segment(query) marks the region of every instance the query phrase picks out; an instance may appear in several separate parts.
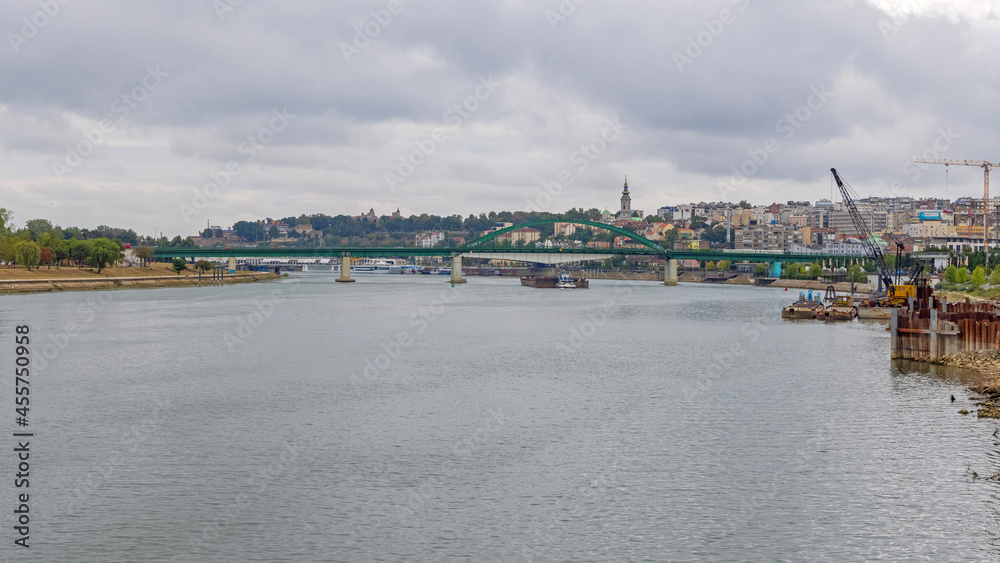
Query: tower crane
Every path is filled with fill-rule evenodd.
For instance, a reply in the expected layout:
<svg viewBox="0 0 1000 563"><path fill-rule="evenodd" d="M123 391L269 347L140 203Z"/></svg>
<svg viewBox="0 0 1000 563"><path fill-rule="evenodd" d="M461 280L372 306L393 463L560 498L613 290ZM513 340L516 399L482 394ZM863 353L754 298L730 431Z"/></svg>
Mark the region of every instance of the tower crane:
<svg viewBox="0 0 1000 563"><path fill-rule="evenodd" d="M952 165L974 166L983 168L984 172L984 225L983 246L985 259L984 260L984 266L988 269L989 249L989 231L990 227L989 218L990 209L989 196L989 173L991 168L1000 164L976 160L938 159L916 158L914 163L942 164L946 167Z"/></svg>

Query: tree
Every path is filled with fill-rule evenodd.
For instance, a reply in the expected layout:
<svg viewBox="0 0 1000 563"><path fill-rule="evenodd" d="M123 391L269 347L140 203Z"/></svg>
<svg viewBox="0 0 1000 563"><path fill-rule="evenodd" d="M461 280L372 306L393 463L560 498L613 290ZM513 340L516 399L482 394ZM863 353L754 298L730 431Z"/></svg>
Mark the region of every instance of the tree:
<svg viewBox="0 0 1000 563"><path fill-rule="evenodd" d="M993 270L990 276L990 284L995 286L1000 284L1000 264L998 264Z"/></svg>
<svg viewBox="0 0 1000 563"><path fill-rule="evenodd" d="M714 261L708 261L705 266L706 271L707 270L712 270L716 269L716 265Z"/></svg>
<svg viewBox="0 0 1000 563"><path fill-rule="evenodd" d="M768 269L767 264L763 263L758 263L754 269L754 273L755 277L762 277L766 276Z"/></svg>
<svg viewBox="0 0 1000 563"><path fill-rule="evenodd" d="M49 248L41 247L40 252L40 263L47 264L50 270L55 255L53 251Z"/></svg>
<svg viewBox="0 0 1000 563"><path fill-rule="evenodd" d="M233 229L242 242L259 241L264 240L265 231L262 225L258 223L246 221L239 221L234 224ZM297 221L305 219L301 225L310 225L309 219L303 215Z"/></svg>
<svg viewBox="0 0 1000 563"><path fill-rule="evenodd" d="M850 280L852 275L855 282L858 283L867 283L867 274L861 266L857 264L852 264L848 269L847 275L847 279Z"/></svg>
<svg viewBox="0 0 1000 563"><path fill-rule="evenodd" d="M971 279L974 286L978 288L986 283L986 276L984 268L981 266L977 266L973 272Z"/></svg>
<svg viewBox="0 0 1000 563"><path fill-rule="evenodd" d="M819 278L822 273L822 266L818 262L814 262L809 268L808 276L814 279Z"/></svg>
<svg viewBox="0 0 1000 563"><path fill-rule="evenodd" d="M53 226L51 222L45 219L33 219L26 222L26 227L33 241L37 241L40 236L53 230Z"/></svg>
<svg viewBox="0 0 1000 563"><path fill-rule="evenodd" d="M945 274L945 281L949 283L954 284L958 283L958 269L953 264L946 269Z"/></svg>
<svg viewBox="0 0 1000 563"><path fill-rule="evenodd" d="M727 260L723 260L718 263L718 269L724 271L728 271L731 267L731 261Z"/></svg>
<svg viewBox="0 0 1000 563"><path fill-rule="evenodd" d="M187 269L186 259L179 257L173 259L172 265L172 269L179 275L180 272Z"/></svg>
<svg viewBox="0 0 1000 563"><path fill-rule="evenodd" d="M136 249L135 254L140 260L140 265L144 267L148 266L150 260L153 258L154 252L152 248L148 246L143 245Z"/></svg>
<svg viewBox="0 0 1000 563"><path fill-rule="evenodd" d="M69 248L69 258L77 263L78 268L82 267L89 259L91 246L89 242L74 239L68 242Z"/></svg>
<svg viewBox="0 0 1000 563"><path fill-rule="evenodd" d="M958 269L957 276L957 283L964 284L968 282L969 274L966 268L963 267Z"/></svg>
<svg viewBox="0 0 1000 563"><path fill-rule="evenodd" d="M200 272L204 272L209 270L213 268L213 263L209 261L205 260L198 260L195 265L195 266Z"/></svg>
<svg viewBox="0 0 1000 563"><path fill-rule="evenodd" d="M203 230L201 234L201 238L208 239L212 238L214 233L212 229L211 228L207 228Z"/></svg>
<svg viewBox="0 0 1000 563"><path fill-rule="evenodd" d="M270 239L279 238L280 236L280 231L276 225L272 225L268 230L268 238Z"/></svg>
<svg viewBox="0 0 1000 563"><path fill-rule="evenodd" d="M41 249L35 242L29 241L20 241L15 248L15 253L16 259L19 264L24 265L29 271L33 267L39 264L41 257Z"/></svg>
<svg viewBox="0 0 1000 563"><path fill-rule="evenodd" d="M121 258L121 247L116 243L106 238L99 238L92 241L90 251L89 259L92 266L97 268L97 273L100 273L105 266L118 262Z"/></svg>
<svg viewBox="0 0 1000 563"><path fill-rule="evenodd" d="M13 225L13 212L5 208L0 208L0 236L7 236L11 234Z"/></svg>

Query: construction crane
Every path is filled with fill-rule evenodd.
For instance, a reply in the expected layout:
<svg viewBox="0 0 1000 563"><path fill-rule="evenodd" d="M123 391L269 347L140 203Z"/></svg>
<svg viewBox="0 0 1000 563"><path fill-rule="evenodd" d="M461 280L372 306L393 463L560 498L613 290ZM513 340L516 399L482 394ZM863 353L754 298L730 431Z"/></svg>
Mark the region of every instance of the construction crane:
<svg viewBox="0 0 1000 563"><path fill-rule="evenodd" d="M990 211L989 194L989 175L990 169L998 164L985 161L971 160L943 159L937 159L915 158L914 163L942 164L946 167L952 165L974 166L983 168L984 172L984 232L983 236L984 262L984 267L988 269L989 249L989 215Z"/></svg>
<svg viewBox="0 0 1000 563"><path fill-rule="evenodd" d="M879 245L874 242L872 233L857 208L852 191L841 179L835 168L830 168L842 196L844 204L847 208L868 258L875 263L881 287L885 288L890 302L897 305L906 302L909 297L917 297L916 285L922 269L921 267L916 268L908 281L904 284L900 283L899 267L901 262L901 255L902 245L897 243L896 271L894 276L890 273ZM887 295L880 290L875 297L883 297Z"/></svg>

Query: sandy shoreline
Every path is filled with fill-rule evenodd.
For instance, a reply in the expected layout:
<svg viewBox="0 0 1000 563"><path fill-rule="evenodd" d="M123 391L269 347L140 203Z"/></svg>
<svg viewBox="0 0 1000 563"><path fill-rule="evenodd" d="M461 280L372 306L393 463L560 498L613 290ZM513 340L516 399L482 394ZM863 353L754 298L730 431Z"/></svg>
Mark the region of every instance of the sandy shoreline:
<svg viewBox="0 0 1000 563"><path fill-rule="evenodd" d="M24 279L0 279L0 294L20 294L43 293L62 291L83 291L125 289L137 289L171 287L195 287L212 285L212 275L202 275L200 283L197 275L175 276L168 275L152 276L76 277ZM225 274L224 284L246 283L276 279L281 276L273 273L251 272L241 272L234 274Z"/></svg>

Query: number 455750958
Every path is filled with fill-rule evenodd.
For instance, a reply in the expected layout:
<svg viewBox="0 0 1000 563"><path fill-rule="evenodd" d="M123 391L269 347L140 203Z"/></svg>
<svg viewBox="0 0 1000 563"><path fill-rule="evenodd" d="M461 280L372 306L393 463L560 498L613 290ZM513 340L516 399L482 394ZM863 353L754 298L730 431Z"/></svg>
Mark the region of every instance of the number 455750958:
<svg viewBox="0 0 1000 563"><path fill-rule="evenodd" d="M15 330L15 351L16 355L15 362L15 411L17 415L16 422L19 426L28 426L29 396L29 369L30 359L28 346L29 342L29 327L25 325L18 325Z"/></svg>

